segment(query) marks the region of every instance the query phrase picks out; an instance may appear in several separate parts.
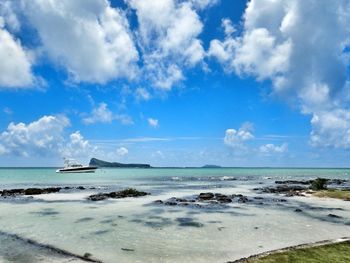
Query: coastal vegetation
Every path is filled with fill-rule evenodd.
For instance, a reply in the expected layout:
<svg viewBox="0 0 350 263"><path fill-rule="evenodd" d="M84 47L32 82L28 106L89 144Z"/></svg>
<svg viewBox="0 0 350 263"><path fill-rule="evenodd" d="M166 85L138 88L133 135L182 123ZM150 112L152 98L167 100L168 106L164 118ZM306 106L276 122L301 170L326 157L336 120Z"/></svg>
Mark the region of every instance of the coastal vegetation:
<svg viewBox="0 0 350 263"><path fill-rule="evenodd" d="M330 180L323 178L318 178L314 180L311 183L310 189L318 191L316 190L322 190L327 189L327 182Z"/></svg>
<svg viewBox="0 0 350 263"><path fill-rule="evenodd" d="M350 241L346 241L344 242L336 243L319 246L315 247L301 248L294 249L284 252L278 252L263 256L258 258L252 259L248 259L244 261L240 261L238 262L253 263L297 263L301 262L306 263L327 263L332 262L343 263L350 262Z"/></svg>
<svg viewBox="0 0 350 263"><path fill-rule="evenodd" d="M332 189L327 189L329 190L324 190L316 191L316 192L312 194L317 197L323 197L334 198L343 200L348 201L350 201L350 190Z"/></svg>

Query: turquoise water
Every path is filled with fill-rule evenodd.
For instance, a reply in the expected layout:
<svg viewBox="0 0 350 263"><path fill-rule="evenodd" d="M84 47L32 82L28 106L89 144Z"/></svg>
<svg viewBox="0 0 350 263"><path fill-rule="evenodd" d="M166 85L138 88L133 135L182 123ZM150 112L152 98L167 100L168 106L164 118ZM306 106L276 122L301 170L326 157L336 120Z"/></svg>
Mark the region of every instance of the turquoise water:
<svg viewBox="0 0 350 263"><path fill-rule="evenodd" d="M219 179L226 176L236 178L245 178L255 180L262 179L266 177L270 177L274 179L307 179L319 177L350 179L350 169L322 169L312 168L308 169L274 168L212 168L208 169L200 168L174 168L168 169L164 168L148 169L98 169L96 173L76 174L55 174L56 168L0 168L0 183L2 188L19 186L23 187L33 185L69 185L76 184L93 185L100 184L104 185L130 182L130 183L143 181L152 182L161 181L173 178L177 178L181 180L189 180L192 178L203 179L207 179L211 177Z"/></svg>

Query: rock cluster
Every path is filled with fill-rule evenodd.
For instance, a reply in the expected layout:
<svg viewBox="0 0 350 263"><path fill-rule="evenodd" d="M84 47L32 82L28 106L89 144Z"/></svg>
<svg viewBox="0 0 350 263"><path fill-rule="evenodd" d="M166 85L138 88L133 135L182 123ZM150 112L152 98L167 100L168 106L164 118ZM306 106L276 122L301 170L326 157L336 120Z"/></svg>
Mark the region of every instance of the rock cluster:
<svg viewBox="0 0 350 263"><path fill-rule="evenodd" d="M201 193L188 198L181 198L173 197L165 201L161 200L157 200L153 203L158 204L162 204L168 206L185 206L197 208L206 208L225 207L226 204L234 202L241 203L263 204L262 201L263 197L257 197L249 198L241 194L236 194L228 195L217 193L205 192L207 193Z"/></svg>
<svg viewBox="0 0 350 263"><path fill-rule="evenodd" d="M129 188L127 189L116 192L104 193L100 193L88 196L88 200L93 201L99 201L104 200L110 198L116 199L130 197L138 197L142 196L149 195L149 193L141 191L136 190L136 189Z"/></svg>
<svg viewBox="0 0 350 263"><path fill-rule="evenodd" d="M286 185L282 184L284 185L279 185L275 187L271 187L257 188L253 189L259 191L262 193L267 193L284 194L289 197L290 196L304 196L303 192L304 192L309 189L306 187L301 186L297 185Z"/></svg>
<svg viewBox="0 0 350 263"><path fill-rule="evenodd" d="M1 191L0 192L0 193L2 197L7 197L21 195L36 195L54 193L58 192L63 188L59 187L50 187L48 188L36 188L18 189L5 189Z"/></svg>

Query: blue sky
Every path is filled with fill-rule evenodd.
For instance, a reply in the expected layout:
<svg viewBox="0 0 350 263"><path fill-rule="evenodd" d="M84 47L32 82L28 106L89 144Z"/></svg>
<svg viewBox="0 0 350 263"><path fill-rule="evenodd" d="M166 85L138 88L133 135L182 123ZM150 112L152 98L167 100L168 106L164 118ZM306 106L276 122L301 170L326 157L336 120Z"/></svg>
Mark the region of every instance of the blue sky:
<svg viewBox="0 0 350 263"><path fill-rule="evenodd" d="M60 166L65 155L86 162L92 157L113 161L150 163L155 166L200 166L206 164L233 166L349 167L350 132L349 90L350 4L341 0L322 5L317 1L286 1L258 0L246 1L214 0L130 0L120 1L94 0L4 1L0 5L0 166Z"/></svg>

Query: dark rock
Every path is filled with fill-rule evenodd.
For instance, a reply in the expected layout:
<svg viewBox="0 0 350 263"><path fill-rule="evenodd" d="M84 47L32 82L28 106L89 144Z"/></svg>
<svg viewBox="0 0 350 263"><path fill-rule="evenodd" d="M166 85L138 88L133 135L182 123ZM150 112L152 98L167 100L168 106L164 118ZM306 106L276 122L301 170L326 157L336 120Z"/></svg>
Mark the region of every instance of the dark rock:
<svg viewBox="0 0 350 263"><path fill-rule="evenodd" d="M114 198L116 199L130 197L138 197L142 196L149 195L149 193L138 191L135 189L130 188L116 192L104 193L99 193L88 197L88 200L95 201L99 201L104 200L110 198Z"/></svg>
<svg viewBox="0 0 350 263"><path fill-rule="evenodd" d="M302 209L296 208L298 209L293 210L296 212L302 212Z"/></svg>
<svg viewBox="0 0 350 263"><path fill-rule="evenodd" d="M245 203L249 201L249 199L245 196L243 196L239 198L238 201L240 203Z"/></svg>
<svg viewBox="0 0 350 263"><path fill-rule="evenodd" d="M213 199L214 198L214 194L212 193L200 193L198 197L198 199L207 200Z"/></svg>
<svg viewBox="0 0 350 263"><path fill-rule="evenodd" d="M80 190L85 190L86 188L82 186L78 186L77 189Z"/></svg>
<svg viewBox="0 0 350 263"><path fill-rule="evenodd" d="M305 180L307 181L303 180L299 181L297 180L287 180L283 181L275 181L275 184L294 184L309 185L311 184L313 180Z"/></svg>
<svg viewBox="0 0 350 263"><path fill-rule="evenodd" d="M187 200L182 198L175 198L175 200L173 201L180 202L187 202Z"/></svg>
<svg viewBox="0 0 350 263"><path fill-rule="evenodd" d="M157 200L153 202L156 204L163 204L163 201L161 200Z"/></svg>
<svg viewBox="0 0 350 263"><path fill-rule="evenodd" d="M108 198L108 195L107 194L99 193L100 194L90 195L88 198L88 200L93 201L100 201L104 200Z"/></svg>
<svg viewBox="0 0 350 263"><path fill-rule="evenodd" d="M42 188L44 189L36 188L31 188L25 189L24 194L25 195L33 195L46 194L59 192L61 189L61 187L51 187L49 188Z"/></svg>
<svg viewBox="0 0 350 263"><path fill-rule="evenodd" d="M24 193L24 189L8 189L10 190L5 189L3 190L1 195L4 196L12 196L19 195Z"/></svg>
<svg viewBox="0 0 350 263"><path fill-rule="evenodd" d="M217 201L221 203L231 203L232 201L232 199L226 196L225 197L221 197L217 198Z"/></svg>
<svg viewBox="0 0 350 263"><path fill-rule="evenodd" d="M328 214L328 217L335 218L341 218L343 217L333 214Z"/></svg>
<svg viewBox="0 0 350 263"><path fill-rule="evenodd" d="M93 255L92 254L87 252L88 253L86 253L82 256L85 258L89 258Z"/></svg>
<svg viewBox="0 0 350 263"><path fill-rule="evenodd" d="M29 188L25 190L24 193L26 195L38 195L43 193L43 189L35 188Z"/></svg>
<svg viewBox="0 0 350 263"><path fill-rule="evenodd" d="M176 204L178 203L171 201L167 201L169 202L165 202L165 205L174 206L178 205Z"/></svg>
<svg viewBox="0 0 350 263"><path fill-rule="evenodd" d="M302 191L307 189L306 188L302 186L294 185L279 185L276 187L268 187L258 189L260 190L264 193L271 193L284 194L288 194L288 196L293 196L291 195L297 194L298 191Z"/></svg>

